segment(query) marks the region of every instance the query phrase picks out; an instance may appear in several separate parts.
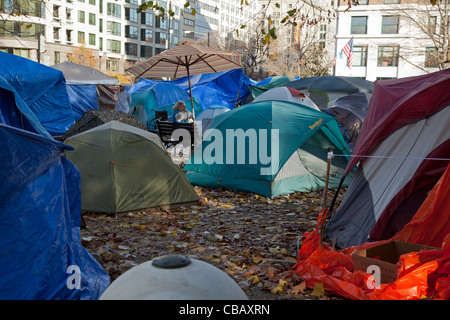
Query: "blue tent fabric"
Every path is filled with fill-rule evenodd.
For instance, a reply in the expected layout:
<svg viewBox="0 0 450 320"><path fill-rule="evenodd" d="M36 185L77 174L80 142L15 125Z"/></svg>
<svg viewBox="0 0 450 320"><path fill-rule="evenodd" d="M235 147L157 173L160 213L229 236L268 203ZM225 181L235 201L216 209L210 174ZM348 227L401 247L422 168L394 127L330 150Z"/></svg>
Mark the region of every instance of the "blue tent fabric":
<svg viewBox="0 0 450 320"><path fill-rule="evenodd" d="M48 132L42 125L37 117L21 97L6 79L0 76L0 123L40 134L51 139L51 136Z"/></svg>
<svg viewBox="0 0 450 320"><path fill-rule="evenodd" d="M60 71L35 62L31 60L3 52L0 52L0 73L4 79L12 86L17 94L21 97L32 113L36 116L43 127L47 130L50 135L55 136L61 135L67 131L75 122L74 116L70 104L63 73Z"/></svg>
<svg viewBox="0 0 450 320"><path fill-rule="evenodd" d="M231 109L232 109L238 104L245 100L250 93L248 86L255 83L254 81L244 74L243 69L234 69L227 71L191 76L191 83L193 96L199 102L203 109L207 109L210 105L223 105ZM189 89L187 76L179 79L170 82L187 90Z"/></svg>
<svg viewBox="0 0 450 320"><path fill-rule="evenodd" d="M168 117L171 118L173 111L173 106L179 101L184 101L186 105L187 110L192 111L192 108L189 94L182 88L169 82L157 81L145 79L140 79L136 84L131 87L129 91L131 95L132 100L129 113L139 120L148 128L154 128L154 123L151 122L154 118L154 110L161 111L167 110L168 114ZM196 99L194 99L194 109L196 114L200 113L202 109Z"/></svg>
<svg viewBox="0 0 450 320"><path fill-rule="evenodd" d="M2 165L0 169L0 227L2 236L0 242L0 266L2 274L0 278L0 299L17 300L85 300L98 299L109 284L110 278L98 263L81 244L80 227L81 202L80 175L78 169L69 161L60 154L68 147L59 142L24 130L0 124L0 148L2 156ZM80 288L76 287L77 282L71 268L78 268L80 277Z"/></svg>
<svg viewBox="0 0 450 320"><path fill-rule="evenodd" d="M94 84L90 84L88 85L67 85L67 90L69 98L70 103L72 107L75 121L77 121L89 110L99 110L97 92L97 86Z"/></svg>

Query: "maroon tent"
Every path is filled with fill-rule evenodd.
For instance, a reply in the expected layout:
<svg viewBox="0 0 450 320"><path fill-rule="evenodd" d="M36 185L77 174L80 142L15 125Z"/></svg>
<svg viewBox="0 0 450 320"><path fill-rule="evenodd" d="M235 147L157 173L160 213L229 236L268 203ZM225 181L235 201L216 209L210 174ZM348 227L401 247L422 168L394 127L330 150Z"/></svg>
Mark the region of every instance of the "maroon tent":
<svg viewBox="0 0 450 320"><path fill-rule="evenodd" d="M379 240L390 238L408 223L425 199L427 194L443 174L449 162L450 154L450 89L450 69L429 74L399 79L376 81L371 103L350 162L347 167L348 174L359 161L357 170L339 208L333 215L326 228L326 234L331 239L336 239L339 247L358 245L370 239Z"/></svg>

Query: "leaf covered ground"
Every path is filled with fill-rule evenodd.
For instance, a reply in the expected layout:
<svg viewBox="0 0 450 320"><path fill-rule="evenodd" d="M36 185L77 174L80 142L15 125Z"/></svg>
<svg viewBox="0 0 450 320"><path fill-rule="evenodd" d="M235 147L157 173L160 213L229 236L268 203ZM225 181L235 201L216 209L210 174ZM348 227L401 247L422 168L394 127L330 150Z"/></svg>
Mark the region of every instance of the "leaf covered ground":
<svg viewBox="0 0 450 320"><path fill-rule="evenodd" d="M274 198L269 198L251 193L199 187L194 187L200 198L199 205L175 208L170 210L154 209L142 210L116 215L88 212L82 212L87 228L81 230L82 242L83 246L96 257L113 281L124 272L139 264L167 254L181 254L207 262L223 271L235 280L251 300L300 299L337 299L327 296L319 286L313 290L307 289L302 279L290 272L297 260L299 240L304 233L314 229L323 197L322 191L303 193L299 192ZM328 191L328 200L334 196L335 191Z"/></svg>

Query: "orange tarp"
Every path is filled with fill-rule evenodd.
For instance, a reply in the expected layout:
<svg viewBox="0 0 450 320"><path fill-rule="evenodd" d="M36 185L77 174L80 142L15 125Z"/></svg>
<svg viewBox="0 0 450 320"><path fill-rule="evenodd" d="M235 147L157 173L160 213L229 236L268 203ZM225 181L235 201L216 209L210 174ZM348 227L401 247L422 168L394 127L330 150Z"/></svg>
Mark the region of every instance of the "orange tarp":
<svg viewBox="0 0 450 320"><path fill-rule="evenodd" d="M315 230L304 235L302 239L302 246L298 254L298 261L292 271L302 276L308 288L314 288L317 283L322 282L326 292L355 300L412 300L426 297L437 299L450 299L450 168L450 164L444 174L430 193L426 200L410 222L391 239L375 242L369 242L339 251L331 249L325 243L320 251L320 227L325 221L327 209L323 210L319 215L317 225ZM352 253L364 249L384 243L392 240L403 241L441 248L441 250L425 250L402 255L397 265L397 280L392 283L375 286L372 275L362 271L354 271Z"/></svg>

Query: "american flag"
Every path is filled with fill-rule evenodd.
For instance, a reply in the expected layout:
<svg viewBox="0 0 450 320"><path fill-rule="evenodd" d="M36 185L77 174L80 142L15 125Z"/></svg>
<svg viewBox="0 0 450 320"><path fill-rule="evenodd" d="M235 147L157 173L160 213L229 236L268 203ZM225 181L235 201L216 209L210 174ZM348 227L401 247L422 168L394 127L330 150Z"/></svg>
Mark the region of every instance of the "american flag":
<svg viewBox="0 0 450 320"><path fill-rule="evenodd" d="M353 57L353 36L349 41L343 48L342 50L346 56L348 60L348 68L351 69Z"/></svg>

